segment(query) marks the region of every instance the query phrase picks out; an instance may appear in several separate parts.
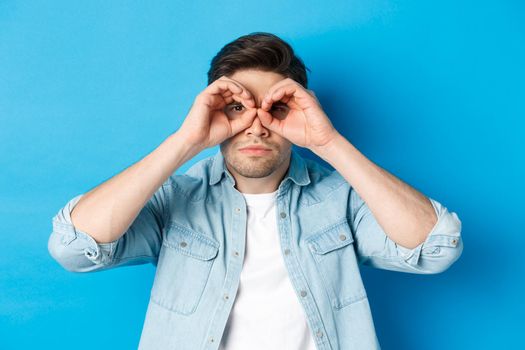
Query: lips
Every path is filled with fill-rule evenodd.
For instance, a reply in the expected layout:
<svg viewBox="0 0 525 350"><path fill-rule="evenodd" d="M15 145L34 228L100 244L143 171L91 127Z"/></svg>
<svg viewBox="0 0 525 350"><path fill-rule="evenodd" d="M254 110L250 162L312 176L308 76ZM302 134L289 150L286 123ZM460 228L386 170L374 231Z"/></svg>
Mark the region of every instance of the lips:
<svg viewBox="0 0 525 350"><path fill-rule="evenodd" d="M272 150L268 148L261 146L248 146L239 149L239 152L242 153L255 156L265 156L271 153Z"/></svg>
<svg viewBox="0 0 525 350"><path fill-rule="evenodd" d="M259 146L249 146L245 147L238 150L245 150L262 151L270 151L271 149L265 147Z"/></svg>

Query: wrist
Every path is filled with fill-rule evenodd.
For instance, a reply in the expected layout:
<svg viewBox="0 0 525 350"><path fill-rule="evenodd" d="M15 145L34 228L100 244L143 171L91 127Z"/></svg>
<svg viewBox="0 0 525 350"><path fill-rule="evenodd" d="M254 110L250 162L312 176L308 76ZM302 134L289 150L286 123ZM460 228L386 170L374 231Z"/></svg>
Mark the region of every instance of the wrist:
<svg viewBox="0 0 525 350"><path fill-rule="evenodd" d="M169 147L180 157L186 161L192 158L199 153L203 149L200 145L196 144L193 140L184 133L178 130L169 136L167 141L170 145Z"/></svg>
<svg viewBox="0 0 525 350"><path fill-rule="evenodd" d="M337 131L334 136L328 142L321 146L312 147L311 150L322 159L327 160L328 156L339 149L342 143L347 140L339 133Z"/></svg>

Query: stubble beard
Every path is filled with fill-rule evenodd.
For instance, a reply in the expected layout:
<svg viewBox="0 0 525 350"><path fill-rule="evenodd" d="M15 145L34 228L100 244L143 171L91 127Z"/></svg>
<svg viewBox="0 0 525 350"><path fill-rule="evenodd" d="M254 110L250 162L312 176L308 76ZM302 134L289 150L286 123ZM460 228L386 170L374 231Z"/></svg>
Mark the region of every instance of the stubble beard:
<svg viewBox="0 0 525 350"><path fill-rule="evenodd" d="M260 178L268 176L278 169L289 156L290 150L286 152L280 152L276 153L273 150L271 156L254 156L238 154L231 154L235 150L229 150L224 155L225 162L236 172L242 176L248 178Z"/></svg>

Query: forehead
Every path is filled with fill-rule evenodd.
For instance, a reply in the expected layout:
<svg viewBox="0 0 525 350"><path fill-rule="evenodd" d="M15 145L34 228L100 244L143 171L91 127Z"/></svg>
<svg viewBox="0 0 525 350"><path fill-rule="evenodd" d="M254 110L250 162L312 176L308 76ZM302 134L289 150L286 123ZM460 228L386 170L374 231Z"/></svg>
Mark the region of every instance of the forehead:
<svg viewBox="0 0 525 350"><path fill-rule="evenodd" d="M280 81L286 79L286 77L278 73L253 69L245 69L236 71L234 74L227 76L230 78L237 81L243 85L255 98L262 98L272 85Z"/></svg>

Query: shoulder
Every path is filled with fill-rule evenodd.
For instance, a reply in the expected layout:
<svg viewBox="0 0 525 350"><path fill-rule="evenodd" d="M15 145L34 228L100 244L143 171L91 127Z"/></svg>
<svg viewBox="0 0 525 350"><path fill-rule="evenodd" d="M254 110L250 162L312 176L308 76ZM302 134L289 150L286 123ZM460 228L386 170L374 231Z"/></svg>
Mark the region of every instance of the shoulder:
<svg viewBox="0 0 525 350"><path fill-rule="evenodd" d="M199 201L205 199L209 185L209 180L211 173L211 169L213 161L213 156L208 157L198 161L194 164L183 174L179 174L173 173L162 186L165 187L174 192L175 195L181 195L192 201Z"/></svg>
<svg viewBox="0 0 525 350"><path fill-rule="evenodd" d="M303 194L302 199L303 204L310 205L330 199L334 196L340 197L348 196L351 187L348 183L337 171L322 164L312 159L304 158L310 181L311 182L302 189Z"/></svg>

